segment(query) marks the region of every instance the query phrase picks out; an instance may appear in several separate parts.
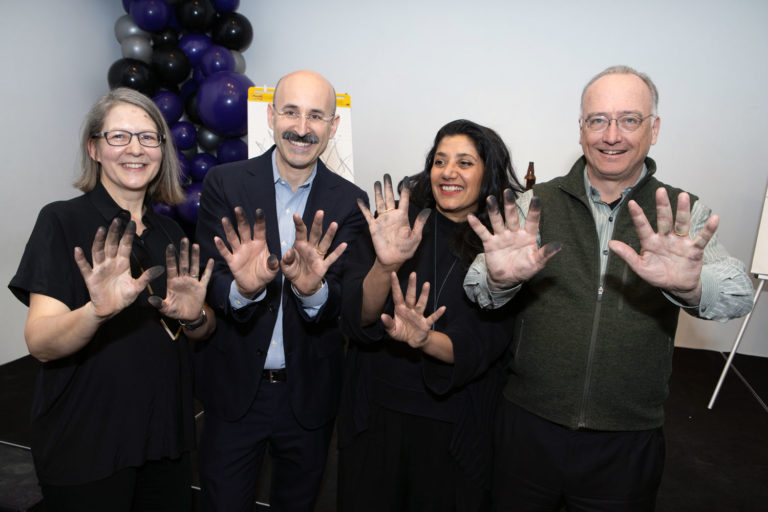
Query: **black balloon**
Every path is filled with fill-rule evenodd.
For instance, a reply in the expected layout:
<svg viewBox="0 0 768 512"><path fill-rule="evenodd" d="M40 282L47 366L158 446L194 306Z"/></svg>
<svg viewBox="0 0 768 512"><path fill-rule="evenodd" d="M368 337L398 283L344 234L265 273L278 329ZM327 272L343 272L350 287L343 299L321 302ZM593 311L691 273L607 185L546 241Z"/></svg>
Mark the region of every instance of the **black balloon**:
<svg viewBox="0 0 768 512"><path fill-rule="evenodd" d="M253 30L251 24L245 16L235 12L228 12L219 15L213 25L211 32L211 37L214 43L232 50L242 51L248 47L251 43L253 38Z"/></svg>
<svg viewBox="0 0 768 512"><path fill-rule="evenodd" d="M197 107L197 92L194 92L187 97L185 101L185 112L189 119L194 123L198 125L203 124L198 112Z"/></svg>
<svg viewBox="0 0 768 512"><path fill-rule="evenodd" d="M156 49L160 47L169 45L172 46L178 46L178 35L177 31L170 27L166 27L160 31L152 34L152 38L153 46Z"/></svg>
<svg viewBox="0 0 768 512"><path fill-rule="evenodd" d="M191 69L189 61L187 57L181 49L176 46L161 46L153 51L151 62L152 68L158 79L161 84L166 87L175 87L187 78Z"/></svg>
<svg viewBox="0 0 768 512"><path fill-rule="evenodd" d="M177 20L182 28L190 32L205 32L210 26L214 19L216 14L216 10L209 0L185 0L177 6L175 10Z"/></svg>
<svg viewBox="0 0 768 512"><path fill-rule="evenodd" d="M157 90L157 82L154 74L146 63L135 59L124 58L116 61L111 65L108 71L108 86L112 89L122 86L128 87L139 91L148 96L154 96Z"/></svg>

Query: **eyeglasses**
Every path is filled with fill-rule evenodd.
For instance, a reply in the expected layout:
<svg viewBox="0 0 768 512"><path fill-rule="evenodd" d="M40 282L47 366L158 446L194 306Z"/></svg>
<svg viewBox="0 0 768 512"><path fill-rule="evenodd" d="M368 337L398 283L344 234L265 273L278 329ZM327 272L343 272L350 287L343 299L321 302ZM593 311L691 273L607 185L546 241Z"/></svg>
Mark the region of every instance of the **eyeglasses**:
<svg viewBox="0 0 768 512"><path fill-rule="evenodd" d="M335 115L325 116L317 112L311 112L307 114L302 114L297 111L292 109L278 110L273 103L272 107L277 115L285 118L291 121L298 121L302 118L306 119L308 123L313 124L327 123L334 119Z"/></svg>
<svg viewBox="0 0 768 512"><path fill-rule="evenodd" d="M610 118L601 114L592 115L580 121L592 132L603 132L609 128L611 121L615 121L618 129L624 132L630 133L636 131L642 124L645 119L655 116L650 114L644 117L636 114L625 114L615 118Z"/></svg>
<svg viewBox="0 0 768 512"><path fill-rule="evenodd" d="M165 136L159 133L153 131L135 132L131 132L123 130L112 130L93 135L93 137L104 137L107 143L112 146L126 146L130 144L133 136L136 136L140 145L151 148L159 147L165 141Z"/></svg>

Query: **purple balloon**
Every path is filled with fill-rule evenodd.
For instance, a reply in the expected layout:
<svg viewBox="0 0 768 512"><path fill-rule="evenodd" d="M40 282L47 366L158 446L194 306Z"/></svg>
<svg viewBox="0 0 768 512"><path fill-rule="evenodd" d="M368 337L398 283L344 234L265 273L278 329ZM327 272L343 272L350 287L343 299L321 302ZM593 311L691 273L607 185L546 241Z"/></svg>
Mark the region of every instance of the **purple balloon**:
<svg viewBox="0 0 768 512"><path fill-rule="evenodd" d="M218 164L217 160L214 156L207 153L199 153L191 158L190 177L196 181L202 181L209 170Z"/></svg>
<svg viewBox="0 0 768 512"><path fill-rule="evenodd" d="M239 6L240 0L213 0L213 4L215 8L219 13L230 12L237 10Z"/></svg>
<svg viewBox="0 0 768 512"><path fill-rule="evenodd" d="M211 75L200 85L197 95L197 112L206 127L218 134L227 137L239 137L247 134L247 112L248 88L254 86L253 82L246 76L233 72L224 71Z"/></svg>
<svg viewBox="0 0 768 512"><path fill-rule="evenodd" d="M200 198L202 186L202 183L194 182L185 188L185 193L186 197L184 201L177 205L177 211L180 219L191 224L196 224L198 217L198 211L200 203Z"/></svg>
<svg viewBox="0 0 768 512"><path fill-rule="evenodd" d="M175 145L178 150L188 150L196 147L197 141L197 131L193 124L185 121L181 121L174 124L170 129L173 140Z"/></svg>
<svg viewBox="0 0 768 512"><path fill-rule="evenodd" d="M153 97L153 101L158 107L166 121L170 125L176 123L180 118L183 112L183 102L179 96L170 91L162 90Z"/></svg>
<svg viewBox="0 0 768 512"><path fill-rule="evenodd" d="M206 34L188 33L181 37L179 44L180 49L186 54L191 66L196 67L198 66L203 53L213 44L210 38Z"/></svg>
<svg viewBox="0 0 768 512"><path fill-rule="evenodd" d="M122 0L122 4L124 9L126 13L130 13L130 4L131 4L133 0Z"/></svg>
<svg viewBox="0 0 768 512"><path fill-rule="evenodd" d="M206 77L221 71L235 71L235 59L230 50L222 46L213 44L203 54L201 58L199 67Z"/></svg>
<svg viewBox="0 0 768 512"><path fill-rule="evenodd" d="M217 152L217 157L220 163L225 163L238 161L248 159L248 148L246 143L240 138L225 139L218 147Z"/></svg>
<svg viewBox="0 0 768 512"><path fill-rule="evenodd" d="M130 4L129 11L132 18L137 25L144 30L151 32L155 32L164 28L168 24L170 13L170 9L164 0L132 0Z"/></svg>

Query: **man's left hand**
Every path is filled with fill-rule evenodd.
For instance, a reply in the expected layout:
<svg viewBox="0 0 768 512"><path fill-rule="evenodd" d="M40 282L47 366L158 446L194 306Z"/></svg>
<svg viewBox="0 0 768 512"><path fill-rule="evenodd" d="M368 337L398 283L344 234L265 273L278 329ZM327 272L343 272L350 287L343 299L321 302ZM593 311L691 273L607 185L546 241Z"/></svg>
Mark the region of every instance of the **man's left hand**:
<svg viewBox="0 0 768 512"><path fill-rule="evenodd" d="M322 281L330 266L337 261L347 247L347 243L343 242L336 247L334 251L328 253L339 225L333 221L323 236L322 227L324 212L321 210L317 210L309 233L299 214L294 214L293 218L296 231L295 241L293 247L286 251L281 261L281 265L284 276L291 281L294 287L301 295L308 296L318 292L322 286Z"/></svg>
<svg viewBox="0 0 768 512"><path fill-rule="evenodd" d="M625 243L615 240L609 241L609 247L630 266L633 271L650 284L666 291L690 305L698 305L701 298L701 275L704 249L714 234L719 224L719 217L713 214L706 222L703 228L691 239L690 232L690 196L686 193L680 193L677 202L677 214L673 216L671 205L665 188L661 187L656 191L657 223L658 232L654 232L641 207L634 201L629 201L628 208L642 247L639 254Z"/></svg>

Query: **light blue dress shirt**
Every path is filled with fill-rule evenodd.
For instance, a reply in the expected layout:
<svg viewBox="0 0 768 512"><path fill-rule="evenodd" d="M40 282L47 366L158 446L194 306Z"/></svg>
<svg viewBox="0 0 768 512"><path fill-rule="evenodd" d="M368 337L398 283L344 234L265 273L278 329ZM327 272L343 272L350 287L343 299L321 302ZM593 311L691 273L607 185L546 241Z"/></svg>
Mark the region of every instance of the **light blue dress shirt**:
<svg viewBox="0 0 768 512"><path fill-rule="evenodd" d="M280 176L276 163L276 152L272 153L272 161L273 177L275 186L277 217L279 230L281 258L293 245L295 240L295 226L292 215L296 213L303 216L312 184L317 172L317 163L314 167L308 179L293 192L290 184ZM283 310L281 297L280 304L265 364L263 369L280 369L285 367L285 358L283 338ZM306 313L311 317L315 317L328 298L328 287L324 281L321 289L312 296L306 296L297 295L303 306ZM231 306L235 309L239 309L260 301L266 297L266 290L253 299L248 299L239 294L234 279L231 284L229 298Z"/></svg>

